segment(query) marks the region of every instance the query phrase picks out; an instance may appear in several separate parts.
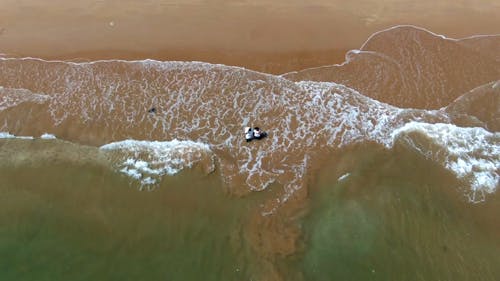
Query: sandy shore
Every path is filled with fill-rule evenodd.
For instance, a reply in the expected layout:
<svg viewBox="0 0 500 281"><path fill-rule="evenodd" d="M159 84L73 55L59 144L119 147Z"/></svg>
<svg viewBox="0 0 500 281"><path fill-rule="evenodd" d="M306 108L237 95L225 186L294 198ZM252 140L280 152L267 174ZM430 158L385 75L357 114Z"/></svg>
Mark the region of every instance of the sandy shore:
<svg viewBox="0 0 500 281"><path fill-rule="evenodd" d="M434 1L382 0L345 1L337 0L291 1L279 0L270 2L261 0L251 1L202 0L172 1L149 0L145 1L84 0L74 1L53 0L49 1L28 0L24 1L0 0L0 52L10 56L29 56L56 59L88 60L118 58L123 59L196 60L236 65L269 72L280 73L312 66L342 62L346 50L360 47L371 33L398 24L411 24L420 26L450 37L459 38L479 34L499 33L500 20L496 15L500 15L500 4L493 1L459 1L446 0L438 3Z"/></svg>

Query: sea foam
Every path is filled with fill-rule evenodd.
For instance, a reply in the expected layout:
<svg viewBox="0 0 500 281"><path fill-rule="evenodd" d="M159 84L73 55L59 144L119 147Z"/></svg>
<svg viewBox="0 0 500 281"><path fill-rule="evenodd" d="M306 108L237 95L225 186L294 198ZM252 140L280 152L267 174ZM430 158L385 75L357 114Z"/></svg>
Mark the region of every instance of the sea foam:
<svg viewBox="0 0 500 281"><path fill-rule="evenodd" d="M0 111L13 107L23 103L28 102L40 104L44 103L50 100L50 97L42 93L34 93L26 89L8 88L0 86Z"/></svg>
<svg viewBox="0 0 500 281"><path fill-rule="evenodd" d="M46 133L43 134L39 137L42 139L56 139L56 136L52 134Z"/></svg>
<svg viewBox="0 0 500 281"><path fill-rule="evenodd" d="M5 138L3 139L8 138L15 138L15 136L7 132L0 132L0 138Z"/></svg>
<svg viewBox="0 0 500 281"><path fill-rule="evenodd" d="M170 141L162 142L129 140L106 145L101 148L112 158L118 170L148 187L157 184L162 175L173 174L200 161L206 161L213 167L213 157L218 156L220 172L225 182L231 185L243 183L251 190L263 190L272 183L283 184L284 193L281 202L305 185L304 178L318 153L326 149L341 149L352 144L369 141L390 147L393 140L392 132L411 121L434 123L452 122L446 112L438 110L432 111L397 107L366 97L362 93L337 83L308 81L294 82L282 77L233 67L196 62L120 61L98 61L86 63L53 62L27 58L23 59L0 59L1 82L13 89L21 88L24 84L10 81L29 81L30 77L42 77L41 81L51 81L30 86L30 92L47 94L47 106L41 109L50 113L53 122L45 130L77 140L88 129L96 139L105 143L117 139L127 138L157 140L185 139L197 142ZM241 134L243 127L248 125L261 127L270 134L262 141L246 143ZM7 120L0 129L6 131L16 131L21 124L16 120ZM9 97L22 97L19 91L9 91ZM37 115L29 116L21 122L30 123ZM153 107L157 109L153 114L147 110ZM484 188L477 184L473 190ZM81 131L67 128L86 128ZM3 111L1 116L6 116L8 111ZM480 178L474 169L473 174Z"/></svg>
<svg viewBox="0 0 500 281"><path fill-rule="evenodd" d="M99 149L112 153L111 157L118 167L121 172L134 179L140 181L142 186L149 189L159 182L163 175L173 175L181 171L182 169L191 167L195 164L204 161L208 163L207 170L214 170L214 164L211 150L207 144L190 141L180 141L175 139L171 141L152 141L126 140L112 143L101 146Z"/></svg>
<svg viewBox="0 0 500 281"><path fill-rule="evenodd" d="M7 132L0 132L0 139L24 139L31 140L35 138L31 136L16 136L11 134Z"/></svg>
<svg viewBox="0 0 500 281"><path fill-rule="evenodd" d="M7 132L0 132L0 139L7 139L5 138L14 139L25 139L32 140L36 138L32 136L18 136L11 134ZM53 134L45 133L40 136L40 139L57 139Z"/></svg>
<svg viewBox="0 0 500 281"><path fill-rule="evenodd" d="M468 128L458 127L454 125L440 123L434 124L411 122L406 124L393 132L394 141L401 141L413 148L428 159L435 161L456 175L458 179L470 186L470 190L466 192L471 202L479 202L485 199L486 194L492 193L498 188L500 181L500 133L492 133L482 128Z"/></svg>

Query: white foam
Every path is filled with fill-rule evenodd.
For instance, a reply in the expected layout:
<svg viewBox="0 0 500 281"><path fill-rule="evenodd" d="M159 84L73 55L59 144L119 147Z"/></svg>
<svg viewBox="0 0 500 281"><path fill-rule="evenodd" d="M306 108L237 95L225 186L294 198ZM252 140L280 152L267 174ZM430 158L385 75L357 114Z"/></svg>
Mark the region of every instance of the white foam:
<svg viewBox="0 0 500 281"><path fill-rule="evenodd" d="M427 158L432 160L442 165L455 174L457 178L467 183L471 187L467 194L471 202L476 202L484 200L485 194L492 193L497 189L500 183L500 133L492 133L482 128L465 128L443 123L434 124L411 122L401 128L396 130L393 135L395 140L402 140ZM428 145L427 141L423 142L416 140L412 133L425 136L432 145Z"/></svg>
<svg viewBox="0 0 500 281"><path fill-rule="evenodd" d="M56 139L56 136L52 134L46 133L43 134L39 137L42 139Z"/></svg>
<svg viewBox="0 0 500 281"><path fill-rule="evenodd" d="M121 172L128 175L129 176L133 178L138 180L142 178L142 175L138 170L134 169L130 169L127 167L125 167L120 170L120 172Z"/></svg>
<svg viewBox="0 0 500 281"><path fill-rule="evenodd" d="M321 82L292 82L277 76L244 70L239 68L202 63L143 61L99 61L84 63L60 62L68 65L50 72L47 65L60 63L38 60L44 70L56 77L50 91L49 109L54 120L54 125L75 120L95 124L94 130L112 130L128 136L156 139L193 139L201 142L183 142L179 141L161 142L127 140L102 146L102 150L109 151L121 171L144 185L155 185L163 175L178 173L182 169L207 158L210 150L206 142L217 153L221 152L221 164L221 175L228 183L244 181L250 190L262 190L271 183L276 182L284 186L288 196L304 184L303 178L307 172L307 159L323 147L339 148L356 142L373 141L389 146L392 141L391 132L412 120L420 120L426 122L447 122L435 112L411 109L401 109L373 100L343 85ZM259 125L270 132L269 137L259 142L245 143L242 137L242 128L247 125ZM137 78L110 76L109 70L114 68L116 63L130 71L137 71ZM11 71L11 77L19 77L23 72L26 78L38 73L31 67L22 67L15 69L6 64L5 71ZM88 94L88 81L97 82L95 94ZM153 104L158 110L154 115L146 113ZM150 80L150 74L157 78L153 84ZM30 59L19 59L28 63Z"/></svg>
<svg viewBox="0 0 500 281"><path fill-rule="evenodd" d="M22 103L29 102L41 104L46 102L50 100L49 96L42 93L34 93L26 89L20 88L8 88L0 86L0 111L16 106Z"/></svg>
<svg viewBox="0 0 500 281"><path fill-rule="evenodd" d="M344 174L337 179L338 182L340 182L346 179L350 176L350 173L346 173Z"/></svg>
<svg viewBox="0 0 500 281"><path fill-rule="evenodd" d="M0 132L0 138L15 138L15 136L7 132Z"/></svg>
<svg viewBox="0 0 500 281"><path fill-rule="evenodd" d="M212 153L207 144L190 141L181 141L175 140L162 142L158 141L149 141L127 140L112 143L101 146L100 149L105 151L118 153L117 160L117 164L121 172L136 180L140 180L142 185L153 185L159 182L160 178L164 175L174 175L183 169L188 168L201 161L206 160L213 161L211 157ZM212 161L211 166L215 164Z"/></svg>
<svg viewBox="0 0 500 281"><path fill-rule="evenodd" d="M144 185L154 185L157 181L154 179L150 177L148 177L144 179L140 182Z"/></svg>
<svg viewBox="0 0 500 281"><path fill-rule="evenodd" d="M5 138L12 138L19 139L32 140L36 138L32 136L18 136L11 134L7 132L0 132L0 139ZM40 136L40 139L56 139L56 137L54 135L46 133L45 133Z"/></svg>
<svg viewBox="0 0 500 281"><path fill-rule="evenodd" d="M16 136L11 134L7 132L0 132L0 139L5 138L3 139L9 138L9 139L13 138L18 139L24 139L31 140L35 138L31 136Z"/></svg>

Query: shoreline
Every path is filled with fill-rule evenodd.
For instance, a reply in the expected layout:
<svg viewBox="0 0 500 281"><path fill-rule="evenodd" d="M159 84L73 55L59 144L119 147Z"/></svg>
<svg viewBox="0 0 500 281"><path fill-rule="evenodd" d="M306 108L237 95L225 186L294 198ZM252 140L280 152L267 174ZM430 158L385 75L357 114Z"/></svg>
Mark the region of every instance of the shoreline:
<svg viewBox="0 0 500 281"><path fill-rule="evenodd" d="M220 1L149 1L140 3L128 0L119 3L85 0L73 3L56 0L46 3L29 0L21 4L10 0L0 0L2 16L0 20L0 52L9 56L64 60L80 59L85 60L112 59L134 60L139 59L199 61L237 66L268 73L279 74L316 66L342 63L347 50L360 48L369 37L378 32L399 25L414 25L451 38L466 38L480 34L494 34L499 32L500 20L494 16L500 12L500 5L491 3L459 3L449 0L439 5L429 1L408 4L406 0L365 1L361 3L347 3L336 0L331 1L319 0L304 3L279 0L272 3L257 0L250 3L243 1L232 2Z"/></svg>
<svg viewBox="0 0 500 281"><path fill-rule="evenodd" d="M190 50L174 49L165 49L151 52L139 52L123 50L100 50L71 53L54 56L43 56L38 58L46 60L59 60L75 62L87 62L99 60L145 60L149 59L161 61L194 61L205 62L213 64L222 64L230 66L242 67L252 70L277 75L307 68L321 66L325 64L339 64L345 61L345 55L350 49L331 49L312 51L269 52L261 52L255 51L245 52L241 51L207 50L199 52L194 49ZM17 55L16 57L27 57L24 55Z"/></svg>

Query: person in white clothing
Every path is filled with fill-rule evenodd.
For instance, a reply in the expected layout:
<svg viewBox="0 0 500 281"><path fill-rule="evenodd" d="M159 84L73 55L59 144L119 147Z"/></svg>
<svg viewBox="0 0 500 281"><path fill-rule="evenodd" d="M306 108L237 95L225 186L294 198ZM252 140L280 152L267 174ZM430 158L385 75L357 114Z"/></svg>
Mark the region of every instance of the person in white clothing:
<svg viewBox="0 0 500 281"><path fill-rule="evenodd" d="M251 141L253 139L254 135L252 131L251 127L245 127L245 138L247 142Z"/></svg>

